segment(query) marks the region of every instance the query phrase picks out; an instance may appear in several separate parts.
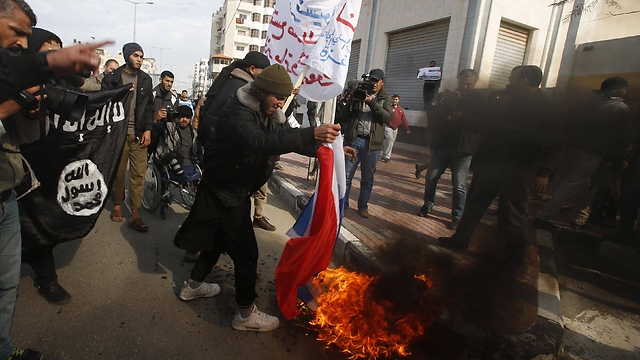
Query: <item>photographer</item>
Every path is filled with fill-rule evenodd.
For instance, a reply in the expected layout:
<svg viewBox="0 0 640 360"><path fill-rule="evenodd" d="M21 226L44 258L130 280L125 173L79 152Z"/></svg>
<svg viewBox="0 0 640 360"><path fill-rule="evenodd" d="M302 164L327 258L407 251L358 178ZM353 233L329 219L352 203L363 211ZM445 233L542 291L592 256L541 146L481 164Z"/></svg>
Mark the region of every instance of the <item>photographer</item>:
<svg viewBox="0 0 640 360"><path fill-rule="evenodd" d="M354 90L343 98L336 115L336 122L340 124L344 132L344 145L356 148L357 154L355 159L345 158L347 181L345 211L348 207L348 201L352 180L359 163L362 163L361 170L361 186L358 204L358 210L361 217L369 218L368 203L372 191L375 171L380 152L383 147L385 124L388 124L392 113L392 101L383 88L384 82L384 71L380 69L374 69L364 76L364 81L360 82Z"/></svg>
<svg viewBox="0 0 640 360"><path fill-rule="evenodd" d="M188 177L192 176L197 171L195 164L198 160L197 153L198 145L196 145L197 137L196 132L191 123L193 112L188 106L181 105L177 109L176 113L170 113L165 120L162 121L165 130L156 152L158 158L170 168L173 174L172 179L181 182L186 182Z"/></svg>
<svg viewBox="0 0 640 360"><path fill-rule="evenodd" d="M172 89L175 77L173 73L165 70L160 74L160 83L152 90L153 102L153 109L154 113L153 120L154 124L151 134L151 141L149 147L147 148L149 155L155 152L160 140L163 136L164 132L164 126L163 122L167 119L167 113L173 111L178 108L179 99L177 93Z"/></svg>
<svg viewBox="0 0 640 360"><path fill-rule="evenodd" d="M20 273L21 243L19 212L14 189L22 180L24 173L13 116L22 110L23 99L19 93L24 90L33 95L39 90L38 86L54 75L67 75L75 73L87 74L91 71L96 71L100 60L94 51L107 43L101 43L75 46L55 52L13 56L9 51L19 52L27 48L27 37L36 22L36 17L29 5L21 0L0 0L0 173L0 259L0 335L0 359L41 359L43 355L36 351L20 349L14 346L10 334ZM38 101L41 97L35 96Z"/></svg>

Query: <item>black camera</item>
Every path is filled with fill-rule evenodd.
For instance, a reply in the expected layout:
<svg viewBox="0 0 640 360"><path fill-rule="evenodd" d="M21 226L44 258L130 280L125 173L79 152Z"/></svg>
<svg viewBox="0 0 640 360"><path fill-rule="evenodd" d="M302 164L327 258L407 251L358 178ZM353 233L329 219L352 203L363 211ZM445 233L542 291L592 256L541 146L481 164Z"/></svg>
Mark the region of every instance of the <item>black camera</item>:
<svg viewBox="0 0 640 360"><path fill-rule="evenodd" d="M366 100L367 95L372 95L374 92L374 88L375 84L371 82L369 74L363 74L362 77L362 81L359 81L356 88L352 93L352 97L354 101L362 102Z"/></svg>
<svg viewBox="0 0 640 360"><path fill-rule="evenodd" d="M85 111L88 99L87 95L66 89L58 86L50 85L44 85L42 88L45 95L44 104L47 110L55 114L59 115L62 119L79 121L82 117ZM26 91L22 91L19 96L14 98L26 111L38 109L39 104L36 95L32 95Z"/></svg>
<svg viewBox="0 0 640 360"><path fill-rule="evenodd" d="M166 119L172 121L177 118L178 118L178 113L176 109L172 109L174 108L170 105L167 105L166 108L167 115Z"/></svg>

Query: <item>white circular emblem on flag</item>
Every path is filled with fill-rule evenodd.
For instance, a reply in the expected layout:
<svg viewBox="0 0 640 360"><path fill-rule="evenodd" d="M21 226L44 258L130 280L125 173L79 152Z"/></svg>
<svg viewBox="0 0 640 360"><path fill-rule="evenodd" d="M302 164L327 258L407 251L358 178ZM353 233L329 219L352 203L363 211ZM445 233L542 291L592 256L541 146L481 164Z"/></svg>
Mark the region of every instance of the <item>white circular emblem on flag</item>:
<svg viewBox="0 0 640 360"><path fill-rule="evenodd" d="M58 187L57 201L66 213L75 216L89 216L97 213L101 208L105 200L108 191L103 175L95 164L91 160L85 159L68 164L63 170L60 176Z"/></svg>

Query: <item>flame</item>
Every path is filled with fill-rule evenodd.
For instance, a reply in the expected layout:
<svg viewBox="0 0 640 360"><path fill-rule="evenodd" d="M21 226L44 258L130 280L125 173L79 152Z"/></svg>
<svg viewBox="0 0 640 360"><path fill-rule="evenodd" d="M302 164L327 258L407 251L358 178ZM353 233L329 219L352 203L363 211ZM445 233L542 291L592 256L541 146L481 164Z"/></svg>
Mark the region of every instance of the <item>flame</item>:
<svg viewBox="0 0 640 360"><path fill-rule="evenodd" d="M374 298L375 285L378 278L347 271L342 267L338 269L328 269L320 273L314 280L314 285L324 291L317 298L318 307L315 313L315 317L310 323L318 328L318 340L338 346L342 351L351 355L350 359L367 358L373 359L382 356L391 357L394 353L403 356L410 355L408 347L412 340L424 334L425 329L434 321L433 311L421 300L412 308L421 310L402 314L398 313L391 301ZM421 286L427 290L433 288L433 281L425 275L413 276L417 280L425 283ZM421 298L426 300L428 294L422 294Z"/></svg>

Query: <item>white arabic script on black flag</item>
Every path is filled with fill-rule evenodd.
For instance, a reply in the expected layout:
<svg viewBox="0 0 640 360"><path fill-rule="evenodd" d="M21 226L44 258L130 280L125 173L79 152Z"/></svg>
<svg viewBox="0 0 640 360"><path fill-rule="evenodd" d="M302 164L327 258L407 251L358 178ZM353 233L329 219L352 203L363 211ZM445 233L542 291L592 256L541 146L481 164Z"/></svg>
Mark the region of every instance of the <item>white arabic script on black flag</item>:
<svg viewBox="0 0 640 360"><path fill-rule="evenodd" d="M130 96L129 85L117 89L101 91L87 94L89 98L84 116L78 120L60 118L56 115L50 121L51 127L45 139L40 140L22 153L41 185L19 200L22 232L23 239L29 243L54 244L84 237L93 227L104 205L109 190L113 182L123 149L128 123L127 115Z"/></svg>

